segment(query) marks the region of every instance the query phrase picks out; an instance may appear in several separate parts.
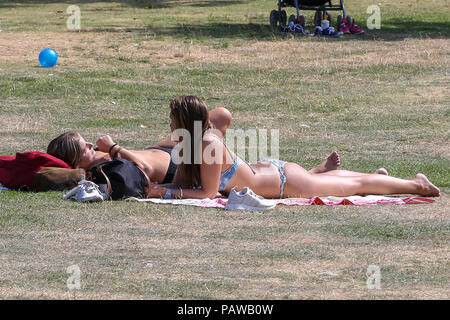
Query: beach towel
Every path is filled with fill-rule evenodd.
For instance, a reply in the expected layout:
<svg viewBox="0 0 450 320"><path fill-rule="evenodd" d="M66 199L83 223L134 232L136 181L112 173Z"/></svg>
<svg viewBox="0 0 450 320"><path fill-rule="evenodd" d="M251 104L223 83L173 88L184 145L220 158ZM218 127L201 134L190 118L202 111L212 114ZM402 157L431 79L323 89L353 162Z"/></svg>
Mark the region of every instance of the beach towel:
<svg viewBox="0 0 450 320"><path fill-rule="evenodd" d="M423 197L419 196L403 196L405 197L391 196L368 195L366 196L360 196L338 197L330 196L326 197L298 198L276 199L267 199L265 200L277 205L299 206L310 205L362 205L391 204L412 204L431 203L436 202L434 198ZM129 198L125 201L131 201L148 202L161 204L185 205L209 208L224 208L227 203L228 199L224 198L206 199L170 199L166 200L157 198L145 199Z"/></svg>

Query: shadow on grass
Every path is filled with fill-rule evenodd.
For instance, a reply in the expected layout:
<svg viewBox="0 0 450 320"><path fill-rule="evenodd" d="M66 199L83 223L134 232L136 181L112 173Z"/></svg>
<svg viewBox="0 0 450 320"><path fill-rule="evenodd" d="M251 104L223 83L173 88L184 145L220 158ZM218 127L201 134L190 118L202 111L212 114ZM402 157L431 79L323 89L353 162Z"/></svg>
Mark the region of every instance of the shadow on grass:
<svg viewBox="0 0 450 320"><path fill-rule="evenodd" d="M151 25L140 28L106 25L83 30L81 32L130 32L150 34L157 36L169 36L174 38L205 39L224 38L249 40L254 39L270 41L293 36L281 32L276 28L272 28L268 23L268 12L267 15L267 22L248 23L210 22L202 23L196 22L193 16L193 22L159 27ZM450 37L450 20L441 19L441 21L422 22L416 15L408 18L392 17L384 18L380 30L368 30L361 22L361 26L367 31L362 35L348 35L338 38L322 36L313 39L318 41L329 40L333 41L350 40L373 41L373 40L400 41L409 38L441 38L446 39ZM195 7L216 7L233 5L250 2L250 0L131 0L100 1L96 0L26 0L20 2L20 6L33 5L42 5L56 3L72 4L95 3L119 3L125 6L147 9L150 13L152 9L188 6ZM17 2L8 1L0 3L0 8L17 7ZM313 33L314 25L307 25L307 29ZM311 37L300 35L295 35L296 38L302 39ZM167 15L167 21L173 21L173 16Z"/></svg>
<svg viewBox="0 0 450 320"><path fill-rule="evenodd" d="M208 24L181 24L174 26L159 27L149 26L142 28L125 28L121 27L103 28L94 28L87 30L83 30L80 32L132 32L152 34L156 36L170 36L176 38L184 39L186 38L195 39L216 38L218 39L223 38L236 39L234 38L247 39L272 40L276 37L283 37L284 34L276 32L270 25L256 24L251 23L247 24L225 23L210 23Z"/></svg>
<svg viewBox="0 0 450 320"><path fill-rule="evenodd" d="M432 38L450 38L450 20L444 21L423 22L416 20L408 20L396 18L392 19L384 21L380 30L367 31L368 35L372 34L381 37L386 40L400 40L404 38L421 38L425 36Z"/></svg>
<svg viewBox="0 0 450 320"><path fill-rule="evenodd" d="M212 22L214 23L196 24L179 24L175 26L167 26L161 27L149 26L141 28L132 28L108 26L82 30L82 32L128 32L152 34L155 36L168 36L181 39L225 39L264 40L269 41L292 36L292 35L280 32L269 25L252 23L230 23ZM338 38L328 37L313 37L301 35L295 35L296 38L303 39L315 39L321 41L325 39L334 41L347 40L374 41L372 40L399 41L409 38L427 38L446 39L450 37L450 22L434 22L426 25L415 23L408 23L403 21L391 20L389 25L379 30L366 30L366 33L362 35L346 35ZM308 27L313 32L313 26Z"/></svg>

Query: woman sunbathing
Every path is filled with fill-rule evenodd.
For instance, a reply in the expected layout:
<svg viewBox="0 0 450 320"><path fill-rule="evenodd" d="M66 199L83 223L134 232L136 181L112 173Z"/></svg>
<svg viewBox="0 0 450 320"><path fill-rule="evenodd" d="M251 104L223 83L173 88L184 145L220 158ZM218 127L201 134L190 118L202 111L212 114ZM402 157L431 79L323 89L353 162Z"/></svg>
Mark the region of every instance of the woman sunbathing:
<svg viewBox="0 0 450 320"><path fill-rule="evenodd" d="M234 186L239 190L245 187L249 187L257 194L266 198L281 198L298 197L309 198L313 196L344 196L375 194L416 194L426 196L440 196L440 190L430 182L425 175L419 173L413 180L400 179L383 174L368 174L342 170L332 170L320 174L309 172L296 163L289 163L275 159L266 159L255 164L249 165L234 153L228 149L221 139L213 132L209 114L206 104L199 98L192 96L182 96L170 102L171 130L182 129L189 133L189 137L195 137L195 121L200 121L201 135L196 147L196 141L185 142L185 146L191 145L191 156L181 157L182 162L178 167L174 182L177 188L168 188L161 186L152 186L149 197L178 198L214 198L218 191L227 194ZM200 163L195 163L200 155Z"/></svg>
<svg viewBox="0 0 450 320"><path fill-rule="evenodd" d="M47 147L47 153L64 161L74 168L82 168L87 169L93 166L110 160L115 156L135 162L137 166L144 170L152 182L163 183L170 183L173 179L177 166L172 160L171 154L171 150L175 144L169 137L144 150L128 150L115 144L110 136L103 136L96 142L98 149L91 143L87 142L78 132L69 131L52 140ZM231 121L231 114L226 108L218 108L211 111L211 121L222 134L224 134ZM114 149L110 147L114 145Z"/></svg>
<svg viewBox="0 0 450 320"><path fill-rule="evenodd" d="M98 147L98 151L96 151L93 144L88 142L77 132L70 131L63 134L52 140L48 146L47 153L64 161L74 168L82 168L87 169L93 166L110 160L115 156L135 162L148 176L151 181L160 184L164 184L172 182L177 166L172 160L171 151L177 142L172 141L170 136L150 147L144 150L128 150L115 144L110 136L102 136L96 143ZM231 114L226 108L218 108L213 110L209 113L210 121L218 131L218 134L224 136L227 129L231 122ZM310 172L321 173L336 169L340 164L338 153L333 152L325 161L315 168Z"/></svg>

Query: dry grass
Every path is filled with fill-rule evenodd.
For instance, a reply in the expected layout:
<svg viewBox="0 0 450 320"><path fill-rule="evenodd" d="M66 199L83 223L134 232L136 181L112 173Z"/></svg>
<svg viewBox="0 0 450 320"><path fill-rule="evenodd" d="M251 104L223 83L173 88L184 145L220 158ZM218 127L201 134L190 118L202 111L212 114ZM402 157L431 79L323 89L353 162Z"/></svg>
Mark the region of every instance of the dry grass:
<svg viewBox="0 0 450 320"><path fill-rule="evenodd" d="M415 231L405 238L355 238L332 232L334 226L364 223L387 223L407 226L411 223L426 225L447 221L447 213L433 210L436 205L321 208L279 208L272 213L227 212L187 207L157 207L147 204L107 203L91 206L72 204L69 209L66 202L54 199L55 207L52 211L29 215L46 219L40 231L36 231L35 222L28 226L6 227L0 244L10 253L1 257L3 297L20 297L52 299L140 299L169 298L324 299L447 299L449 294L442 269L448 256L448 240L424 231L423 236ZM65 268L76 263L82 270L82 289L72 294L65 288ZM369 264L380 265L382 274L382 290L367 290L365 272ZM439 200L439 206L448 206L448 195ZM56 220L48 218L49 214L59 216ZM32 243L22 244L33 239Z"/></svg>
<svg viewBox="0 0 450 320"><path fill-rule="evenodd" d="M206 63L252 69L283 70L301 69L311 67L331 68L336 67L342 68L351 67L360 68L376 65L402 65L441 66L449 64L448 50L449 46L449 39L436 39L430 38L406 39L393 46L391 42L379 41L361 41L357 39L344 42L328 41L313 39L309 41L297 41L290 39L270 43L258 41L252 41L244 46L217 49L208 45L196 45L172 40L146 40L141 33L100 33L66 32L63 38L56 32L16 32L16 33L0 33L1 44L0 53L4 62L23 64L24 61L30 66L36 66L36 52L50 46L60 53L60 64L67 70L79 68L109 66L109 59L115 59L119 56L135 61L144 60L154 63L161 62L167 65L184 64L196 65Z"/></svg>
<svg viewBox="0 0 450 320"><path fill-rule="evenodd" d="M49 139L68 129L79 129L91 142L106 132L129 147L142 148L163 137L168 133L167 99L182 93L196 94L207 98L210 107L228 107L234 115L232 128L280 128L282 156L311 168L334 149L340 150L343 168L370 171L382 165L395 175L408 177L422 170L443 189L443 195L435 203L427 205L396 205L357 207L278 207L272 212L227 212L222 210L117 202L85 205L61 200L61 193L36 194L0 192L0 298L61 299L440 299L448 299L449 186L449 86L448 73L450 40L446 35L404 33L387 33L339 39L296 38L272 33L259 38L248 32L248 22L258 25L273 1L220 7L214 14L207 14L205 8L189 7L190 1L184 1L182 13L174 0L158 12L108 4L86 4L87 26L80 32L69 32L61 28L61 19L56 17L57 3L49 9L22 6L16 9L17 20L9 18L0 35L0 84L4 89L0 101L0 154L12 154L18 151L44 150ZM49 70L38 67L37 56L43 47L53 47L60 55L57 67ZM371 263L381 267L382 290L368 290L365 271ZM74 292L67 290L67 266L80 265L82 289ZM382 7L411 16L423 3L413 0L408 8L395 2L380 1ZM37 9L36 21L52 12L49 21L60 21L54 28L48 23L33 31L26 19L30 10ZM355 15L363 16L369 1L348 1ZM184 35L180 26L195 15L199 20L191 25L192 37ZM241 25L242 31L237 27L222 36L228 29L215 21ZM445 6L445 0L430 3L428 9ZM139 124L152 125L150 129L141 129ZM159 25L170 21L165 29Z"/></svg>

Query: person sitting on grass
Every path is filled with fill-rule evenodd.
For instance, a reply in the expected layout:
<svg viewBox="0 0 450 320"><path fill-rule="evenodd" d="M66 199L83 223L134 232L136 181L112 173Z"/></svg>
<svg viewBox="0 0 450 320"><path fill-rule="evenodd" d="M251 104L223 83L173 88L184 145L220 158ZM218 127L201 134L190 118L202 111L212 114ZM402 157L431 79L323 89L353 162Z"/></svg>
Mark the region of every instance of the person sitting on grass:
<svg viewBox="0 0 450 320"><path fill-rule="evenodd" d="M342 170L331 170L320 173L309 172L296 163L289 163L276 159L266 159L250 165L228 149L222 140L214 133L206 103L197 97L193 96L181 96L170 102L171 130L182 129L189 133L191 137L195 137L195 122L200 120L201 135L197 144L191 138L190 145L193 146L190 156L182 157L182 163L178 165L174 183L175 188L153 185L149 193L149 197L180 198L214 198L219 191L226 195L235 187L240 190L247 186L257 194L265 198L310 198L314 196L336 196L343 197L357 195L363 195L416 194L424 196L440 196L440 190L429 181L425 175L418 173L414 179L408 180L392 177L385 174L371 174ZM186 142L185 147L190 143Z"/></svg>

